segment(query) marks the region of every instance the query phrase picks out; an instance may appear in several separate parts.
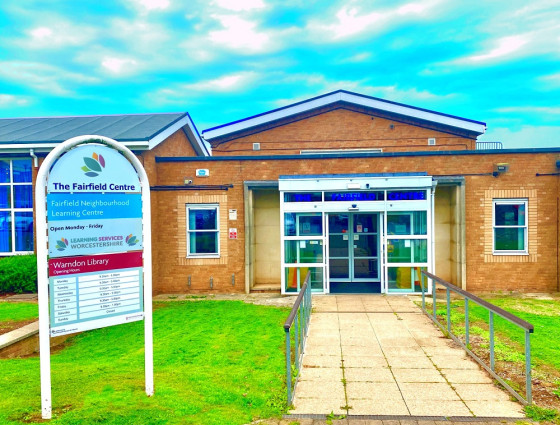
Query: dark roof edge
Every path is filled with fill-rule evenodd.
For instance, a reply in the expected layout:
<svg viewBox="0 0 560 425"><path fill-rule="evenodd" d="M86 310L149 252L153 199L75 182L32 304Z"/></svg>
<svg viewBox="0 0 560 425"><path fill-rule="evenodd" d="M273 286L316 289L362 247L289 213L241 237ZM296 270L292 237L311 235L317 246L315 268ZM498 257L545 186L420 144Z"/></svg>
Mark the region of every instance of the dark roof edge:
<svg viewBox="0 0 560 425"><path fill-rule="evenodd" d="M339 154L335 155L331 154L301 155L262 155L240 156L216 156L203 158L195 157L155 157L156 162L182 162L205 161L228 161L251 160L257 161L270 160L307 160L318 159L349 158L389 157L405 157L428 156L474 155L524 154L551 153L560 153L560 147L552 148L533 148L513 149L491 150L473 150L451 151L429 151L407 152L366 153Z"/></svg>

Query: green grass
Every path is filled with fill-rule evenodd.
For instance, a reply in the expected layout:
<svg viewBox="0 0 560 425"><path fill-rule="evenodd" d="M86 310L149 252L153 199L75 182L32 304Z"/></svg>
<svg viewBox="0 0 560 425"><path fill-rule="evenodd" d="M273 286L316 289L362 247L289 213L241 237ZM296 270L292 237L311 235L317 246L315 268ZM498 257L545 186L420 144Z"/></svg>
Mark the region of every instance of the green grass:
<svg viewBox="0 0 560 425"><path fill-rule="evenodd" d="M143 321L87 332L73 338L69 346L51 357L53 410L54 424L243 424L260 417L279 416L285 409L285 386L282 324L289 310L248 304L236 301L161 302L154 311L154 367L155 395L148 399L143 391ZM0 424L13 424L40 420L39 358L0 360Z"/></svg>
<svg viewBox="0 0 560 425"><path fill-rule="evenodd" d="M0 302L0 327L2 322L15 321L23 321L38 318L38 306L36 303L16 302L18 303L6 302Z"/></svg>

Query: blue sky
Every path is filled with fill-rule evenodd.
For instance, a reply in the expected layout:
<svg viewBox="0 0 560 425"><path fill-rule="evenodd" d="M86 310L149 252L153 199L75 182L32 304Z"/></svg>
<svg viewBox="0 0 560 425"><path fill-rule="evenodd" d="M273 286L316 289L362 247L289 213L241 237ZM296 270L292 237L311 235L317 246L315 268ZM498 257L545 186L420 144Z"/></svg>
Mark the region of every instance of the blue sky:
<svg viewBox="0 0 560 425"><path fill-rule="evenodd" d="M343 89L486 122L489 130L479 140L503 141L505 147L531 147L560 146L560 3L556 0L461 1L437 0L347 1L291 0L108 0L3 0L0 5L0 117L48 116L188 111L200 130L339 89Z"/></svg>

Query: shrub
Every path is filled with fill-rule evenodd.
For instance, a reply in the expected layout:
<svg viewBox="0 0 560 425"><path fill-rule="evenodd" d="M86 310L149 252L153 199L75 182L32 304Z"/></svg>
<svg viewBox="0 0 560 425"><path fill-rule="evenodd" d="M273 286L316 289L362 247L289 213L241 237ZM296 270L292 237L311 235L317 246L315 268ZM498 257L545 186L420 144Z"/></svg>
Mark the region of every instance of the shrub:
<svg viewBox="0 0 560 425"><path fill-rule="evenodd" d="M0 293L14 292L16 293L33 292L37 292L37 260L35 255L16 255L0 259Z"/></svg>

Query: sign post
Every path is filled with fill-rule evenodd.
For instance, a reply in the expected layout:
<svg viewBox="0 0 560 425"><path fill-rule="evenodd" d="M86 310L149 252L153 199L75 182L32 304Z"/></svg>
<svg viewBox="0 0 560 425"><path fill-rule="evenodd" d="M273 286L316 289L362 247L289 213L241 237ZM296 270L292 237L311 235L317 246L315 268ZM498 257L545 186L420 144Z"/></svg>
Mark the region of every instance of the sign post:
<svg viewBox="0 0 560 425"><path fill-rule="evenodd" d="M147 174L139 161L128 148L110 138L86 135L69 139L57 147L47 156L38 173L35 192L36 210L41 386L42 417L49 420L52 415L50 356L50 337L141 320L145 323L145 390L148 397L154 394L153 377L152 293L150 196Z"/></svg>

